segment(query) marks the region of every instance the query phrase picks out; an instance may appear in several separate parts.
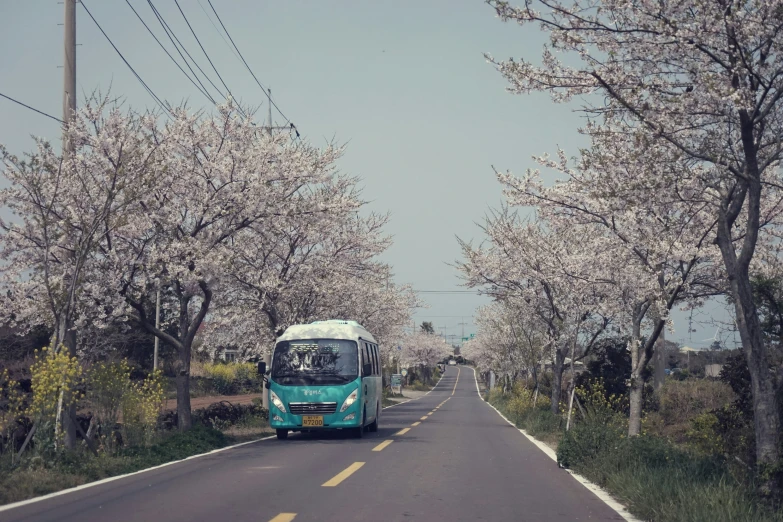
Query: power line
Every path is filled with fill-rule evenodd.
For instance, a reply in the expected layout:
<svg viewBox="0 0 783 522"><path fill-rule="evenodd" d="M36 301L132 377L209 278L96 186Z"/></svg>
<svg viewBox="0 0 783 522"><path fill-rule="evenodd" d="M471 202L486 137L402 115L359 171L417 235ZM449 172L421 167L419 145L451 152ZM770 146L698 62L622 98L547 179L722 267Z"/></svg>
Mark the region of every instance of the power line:
<svg viewBox="0 0 783 522"><path fill-rule="evenodd" d="M154 33L135 9L132 5L129 0L126 0L126 2L136 16L159 45L179 69L200 92L209 100L214 104L216 103L203 86L200 87L181 66L160 41Z"/></svg>
<svg viewBox="0 0 783 522"><path fill-rule="evenodd" d="M182 43L154 5L151 0L146 0L170 40L188 68L202 87L207 91L206 88L190 65L189 63L182 53L183 51L205 78L219 94L221 98L225 99L226 97L216 85L212 81L209 77L201 68Z"/></svg>
<svg viewBox="0 0 783 522"><path fill-rule="evenodd" d="M205 9L201 0L197 0L202 10L203 11L213 27L216 31L221 37L221 38L232 53L239 59L240 58L236 51L232 47L222 32L218 28L215 24L212 18Z"/></svg>
<svg viewBox="0 0 783 522"><path fill-rule="evenodd" d="M226 89L229 95L232 99L236 99L216 68L213 63L193 28L187 18L185 14L177 0L174 0L175 3L187 25L197 42L202 51L222 84ZM246 117L246 115L242 109L238 106L239 111Z"/></svg>
<svg viewBox="0 0 783 522"><path fill-rule="evenodd" d="M269 103L275 108L286 121L286 123L291 123L289 119L284 115L280 109L267 92L267 90L260 82L244 58L224 24L219 16L210 0L207 0L211 8L232 44L236 50L245 66L251 74L258 85L266 95L267 94Z"/></svg>
<svg viewBox="0 0 783 522"><path fill-rule="evenodd" d="M107 40L134 75L149 93L166 112L168 116L169 109L143 80L122 54L93 16L83 1L79 1L87 13Z"/></svg>
<svg viewBox="0 0 783 522"><path fill-rule="evenodd" d="M39 110L13 98L4 94L0 93L0 96L28 109L47 117L52 119L60 123L65 123L60 119L58 118Z"/></svg>

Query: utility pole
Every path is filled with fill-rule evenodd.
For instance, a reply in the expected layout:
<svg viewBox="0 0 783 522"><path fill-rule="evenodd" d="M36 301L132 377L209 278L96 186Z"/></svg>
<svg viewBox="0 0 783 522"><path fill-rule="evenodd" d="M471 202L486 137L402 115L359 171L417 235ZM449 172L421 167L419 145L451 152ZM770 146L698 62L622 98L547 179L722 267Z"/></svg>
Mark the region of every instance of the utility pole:
<svg viewBox="0 0 783 522"><path fill-rule="evenodd" d="M272 128L273 124L272 119L272 113L271 92L271 88L269 88L268 90L267 88L268 100L268 131L270 138L272 135Z"/></svg>
<svg viewBox="0 0 783 522"><path fill-rule="evenodd" d="M291 122L289 126L273 126L272 113L271 88L267 89L268 103L268 113L267 117L268 119L266 129L270 137L272 136L274 130L294 130L298 138L299 135L298 131Z"/></svg>
<svg viewBox="0 0 783 522"><path fill-rule="evenodd" d="M654 385L654 390L657 391L664 385L665 381L666 353L665 328L664 326L656 342L657 346L654 352L653 359L654 377L653 381Z"/></svg>
<svg viewBox="0 0 783 522"><path fill-rule="evenodd" d="M160 327L160 304L161 300L160 289L158 289L156 295L155 327L158 331ZM159 339L157 335L156 335L154 339L154 348L153 369L156 370L158 369Z"/></svg>
<svg viewBox="0 0 783 522"><path fill-rule="evenodd" d="M65 11L64 28L64 66L63 119L67 127L72 121L73 113L76 109L76 0L64 0ZM68 153L73 152L72 143L68 142L64 144L64 151Z"/></svg>
<svg viewBox="0 0 783 522"><path fill-rule="evenodd" d="M64 0L64 60L63 67L64 73L63 82L63 129L64 133L62 154L66 168L74 150L74 145L67 135L67 129L72 125L76 108L76 0ZM72 303L67 303L65 317L62 318L64 327L63 340L71 358L76 356L76 331L72 328L71 311ZM64 444L68 448L74 448L76 441L76 427L71 418L75 418L76 410L75 404L71 404L68 408L68 413L63 420L65 436ZM58 414L61 410L62 401L58 406ZM61 392L60 401L64 398ZM72 299L71 294L68 299Z"/></svg>

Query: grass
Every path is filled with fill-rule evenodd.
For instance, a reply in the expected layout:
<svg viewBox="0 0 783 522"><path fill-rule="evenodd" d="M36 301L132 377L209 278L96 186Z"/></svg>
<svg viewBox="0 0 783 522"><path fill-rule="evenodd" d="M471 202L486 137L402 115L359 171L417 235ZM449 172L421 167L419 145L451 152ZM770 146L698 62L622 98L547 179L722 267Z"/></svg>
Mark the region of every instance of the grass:
<svg viewBox="0 0 783 522"><path fill-rule="evenodd" d="M648 435L631 438L624 437L622 431L614 430L605 423L591 426L589 422L577 426L565 436L558 450L558 461L566 455L570 467L595 483L605 488L628 507L633 514L646 520L681 522L693 522L707 520L718 522L783 522L783 512L776 512L756 495L754 485L735 477L722 459L696 455L675 446L665 439ZM602 444L589 443L596 440L595 432L603 434Z"/></svg>
<svg viewBox="0 0 783 522"><path fill-rule="evenodd" d="M84 448L49 460L31 454L19 467L11 468L7 458L0 460L0 505L28 499L110 477L141 470L242 442L258 439L273 433L265 417L248 415L230 425L221 426L220 430L195 422L192 429L184 433L170 432L162 434L159 442L151 446L124 449L113 455L102 453L96 458Z"/></svg>
<svg viewBox="0 0 783 522"><path fill-rule="evenodd" d="M532 435L556 447L560 465L574 470L605 489L626 506L629 511L641 519L659 522L783 522L783 511L775 511L757 496L753 484L733 474L729 466L721 458L698 455L677 446L664 438L648 435L631 438L625 437L626 421L610 415L596 416L577 422L567 434L562 416L552 414L547 400L534 407L519 407L525 401L510 393L505 395L494 390L487 397L488 401L519 427Z"/></svg>

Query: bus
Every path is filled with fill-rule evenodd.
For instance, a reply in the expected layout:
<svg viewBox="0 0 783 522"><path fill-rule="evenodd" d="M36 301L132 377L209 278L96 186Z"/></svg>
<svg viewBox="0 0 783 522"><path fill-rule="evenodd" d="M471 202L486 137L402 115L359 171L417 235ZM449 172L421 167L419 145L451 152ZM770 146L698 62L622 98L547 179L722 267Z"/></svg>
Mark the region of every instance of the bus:
<svg viewBox="0 0 783 522"><path fill-rule="evenodd" d="M269 369L263 361L258 366L258 372L264 376L264 385L269 394L269 421L279 440L287 439L289 432L319 430L349 430L356 438L362 438L365 431L377 432L382 408L382 370L378 344L370 333L356 321L333 319L290 326L277 338Z"/></svg>

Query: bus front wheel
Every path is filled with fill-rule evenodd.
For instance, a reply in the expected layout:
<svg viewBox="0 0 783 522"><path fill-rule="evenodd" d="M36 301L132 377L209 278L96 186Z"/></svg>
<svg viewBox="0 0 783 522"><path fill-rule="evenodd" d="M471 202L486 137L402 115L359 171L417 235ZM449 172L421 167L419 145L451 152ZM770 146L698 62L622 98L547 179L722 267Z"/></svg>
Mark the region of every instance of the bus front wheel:
<svg viewBox="0 0 783 522"><path fill-rule="evenodd" d="M362 438L364 434L366 417L366 411L365 411L362 418L362 421L359 427L355 428L354 429L354 437L357 438Z"/></svg>
<svg viewBox="0 0 783 522"><path fill-rule="evenodd" d="M278 440L284 440L288 438L289 430L285 429L277 429L276 431L276 435Z"/></svg>
<svg viewBox="0 0 783 522"><path fill-rule="evenodd" d="M374 420L368 427L368 431L371 432L377 432L378 430L379 421L380 413L380 406L378 403L376 412L377 410L376 416Z"/></svg>

